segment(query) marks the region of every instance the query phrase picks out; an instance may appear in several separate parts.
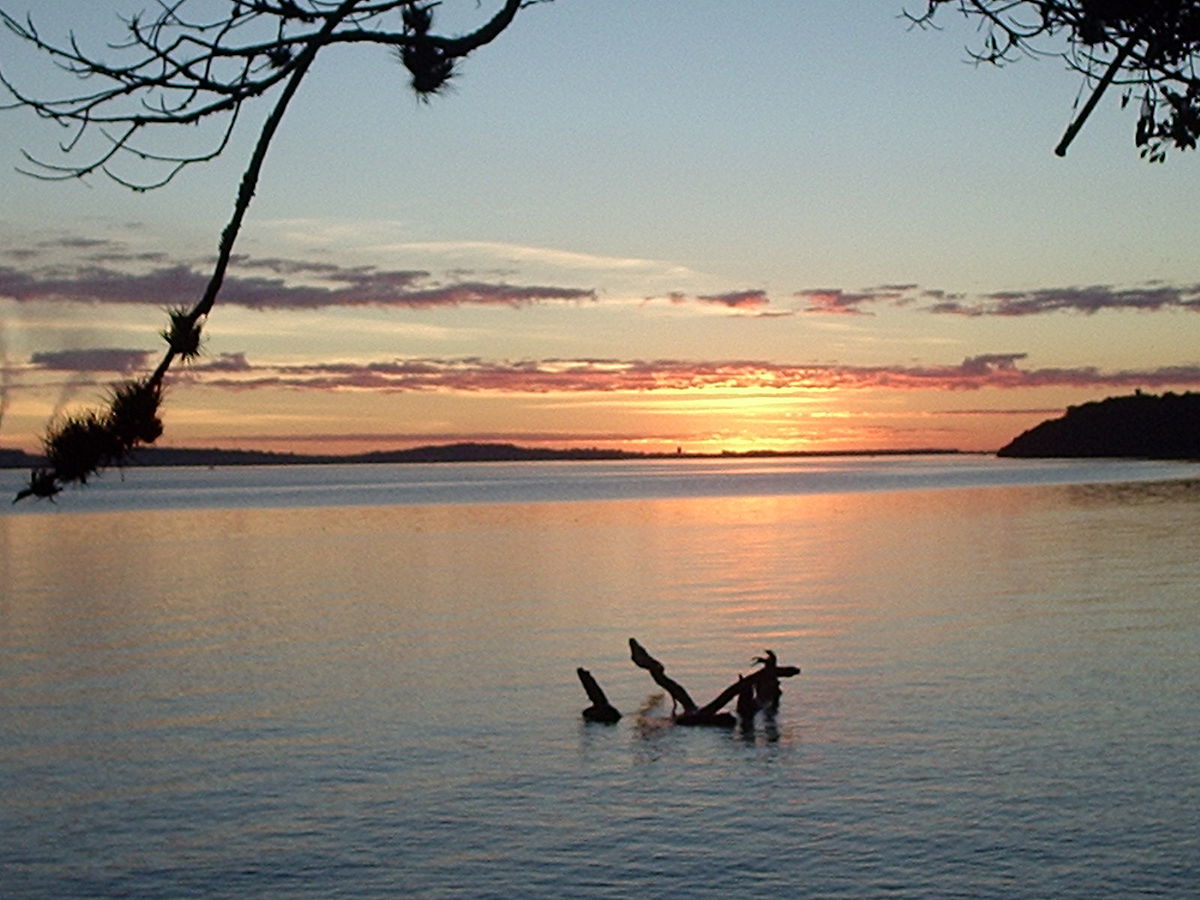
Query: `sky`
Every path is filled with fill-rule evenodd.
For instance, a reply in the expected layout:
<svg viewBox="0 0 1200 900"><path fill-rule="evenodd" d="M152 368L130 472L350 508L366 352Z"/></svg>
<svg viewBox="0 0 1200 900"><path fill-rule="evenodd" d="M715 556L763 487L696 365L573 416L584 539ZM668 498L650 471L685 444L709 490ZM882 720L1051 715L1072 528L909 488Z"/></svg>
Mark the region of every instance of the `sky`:
<svg viewBox="0 0 1200 900"><path fill-rule="evenodd" d="M1134 112L1105 97L1064 159L1052 153L1078 101L1082 81L1055 58L1028 58L1000 69L970 64L967 50L980 40L972 25L948 10L936 30L914 30L902 15L905 0L558 0L526 7L503 35L465 60L446 95L418 102L399 63L382 47L352 46L323 50L275 139L198 363L172 371L161 445L349 453L464 440L673 452L943 448L988 452L1068 406L1123 393L1200 390L1200 261L1192 225L1200 200L1200 155L1172 152L1161 166L1142 162L1133 143ZM225 153L157 190L136 193L100 177L51 183L22 175L23 150L54 162L62 131L24 109L0 111L0 446L36 451L48 420L102 401L109 384L156 365L168 307L192 304L202 290L266 104L249 107ZM144 0L0 0L9 14L30 12L42 33L101 49ZM7 35L0 37L0 69L30 94L53 94L74 86ZM464 29L490 15L499 0L444 0L445 22Z"/></svg>

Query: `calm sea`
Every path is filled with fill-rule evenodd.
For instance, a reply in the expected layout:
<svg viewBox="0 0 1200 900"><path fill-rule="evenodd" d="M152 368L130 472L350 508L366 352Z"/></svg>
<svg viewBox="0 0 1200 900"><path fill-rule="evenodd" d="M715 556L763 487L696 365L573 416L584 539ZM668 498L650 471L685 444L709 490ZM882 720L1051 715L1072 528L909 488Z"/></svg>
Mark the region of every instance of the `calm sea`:
<svg viewBox="0 0 1200 900"><path fill-rule="evenodd" d="M7 507L0 515L0 898L649 897L999 898L1196 897L1200 888L1200 470L1184 464L1133 462L1018 462L979 457L133 470L47 504ZM787 682L778 719L741 730L672 728L656 685L628 660L628 637L637 637L701 703L714 696L767 647L804 672ZM588 667L625 715L617 725L585 724L576 666ZM16 493L24 472L0 472L0 490Z"/></svg>

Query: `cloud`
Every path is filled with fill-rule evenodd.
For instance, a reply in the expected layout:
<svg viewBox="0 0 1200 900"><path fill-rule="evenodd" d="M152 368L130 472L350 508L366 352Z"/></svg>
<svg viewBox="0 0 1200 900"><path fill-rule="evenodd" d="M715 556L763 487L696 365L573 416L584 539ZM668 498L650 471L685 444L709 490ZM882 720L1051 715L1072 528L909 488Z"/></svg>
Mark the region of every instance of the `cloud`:
<svg viewBox="0 0 1200 900"><path fill-rule="evenodd" d="M520 285L474 281L437 282L428 272L416 270L381 270L370 267L340 267L334 265L277 259L242 260L241 269L267 269L279 278L232 272L225 279L219 303L261 310L304 309L357 306L425 308L468 305L493 305L520 307L544 302L596 300L592 289L544 285ZM19 302L67 302L87 304L149 304L159 306L189 305L203 294L209 275L188 265L160 266L138 274L95 264L69 266L47 266L25 270L0 265L0 297L9 297ZM309 283L296 283L290 276L305 276Z"/></svg>
<svg viewBox="0 0 1200 900"><path fill-rule="evenodd" d="M667 268L676 274L688 274L690 270L649 258L607 256L543 247L497 242L475 241L444 241L440 242L409 242L389 245L382 249L454 257L486 257L506 263L521 263L547 265L565 269L625 271L632 270L658 271Z"/></svg>
<svg viewBox="0 0 1200 900"><path fill-rule="evenodd" d="M900 307L926 301L919 309L932 314L974 317L994 316L1013 317L1049 314L1064 311L1091 314L1103 311L1161 311L1175 309L1200 311L1200 284L1186 285L1153 284L1139 287L1121 288L1104 285L1081 287L1055 287L1018 291L994 291L974 296L911 284L896 283L855 291L838 288L820 288L798 291L794 296L807 302L806 313L870 315L869 306L883 304Z"/></svg>
<svg viewBox="0 0 1200 900"><path fill-rule="evenodd" d="M939 314L953 314L967 316L1025 316L1067 311L1091 314L1109 310L1159 311L1169 309L1200 311L1200 284L1187 286L1152 285L1144 287L1122 289L1104 285L1084 287L1048 288L1025 291L998 291L982 295L981 299L972 301L960 296L936 297L937 302L927 307L928 311Z"/></svg>
<svg viewBox="0 0 1200 900"><path fill-rule="evenodd" d="M10 384L10 371L4 322L0 319L0 426L2 426L5 415L11 403Z"/></svg>
<svg viewBox="0 0 1200 900"><path fill-rule="evenodd" d="M84 259L94 263L144 263L164 265L170 261L170 254L160 251L149 251L131 252L121 249L87 253Z"/></svg>
<svg viewBox="0 0 1200 900"><path fill-rule="evenodd" d="M219 303L260 310L312 310L336 307L390 307L422 309L471 305L520 307L548 303L597 301L598 288L556 284L557 275L539 276L534 284L510 284L511 266L551 266L569 282L582 277L621 281L620 295L722 307L739 314L769 317L804 314L872 316L877 307L906 308L934 315L1021 317L1066 312L1093 314L1106 311L1200 311L1200 284L1150 284L1130 287L1107 285L1048 287L967 294L897 280L866 288L820 287L794 291L799 309L776 311L764 290L744 289L700 293L674 288L695 281L697 272L659 260L630 257L608 257L555 249L489 242L394 243L373 249L379 253L418 253L454 265L439 277L424 268L385 268L281 257L236 256L224 283ZM212 260L192 260L170 264L162 251L139 251L112 239L70 235L1 248L0 297L22 302L97 304L191 305L205 290ZM72 263L52 262L60 251L75 255ZM480 262L503 261L510 268L478 267Z"/></svg>
<svg viewBox="0 0 1200 900"><path fill-rule="evenodd" d="M210 357L190 364L188 370L192 372L250 372L253 368L242 351L237 353L222 353L214 358Z"/></svg>
<svg viewBox="0 0 1200 900"><path fill-rule="evenodd" d="M793 311L767 311L766 308L771 302L767 292L761 289L745 289L709 294L694 295L681 291L671 291L664 295L644 297L644 302L648 303L660 300L665 300L674 305L695 304L722 307L743 316L762 317L789 316Z"/></svg>
<svg viewBox="0 0 1200 900"><path fill-rule="evenodd" d="M24 271L0 265L0 295L22 302L68 302L92 304L101 303L173 305L185 303L201 295L206 279L185 266L164 267L142 274L132 274L94 265L69 267L46 267Z"/></svg>
<svg viewBox="0 0 1200 900"><path fill-rule="evenodd" d="M40 241L38 246L42 248L55 249L92 249L99 248L118 249L121 245L107 238L96 238L74 235L67 235L52 239Z"/></svg>
<svg viewBox="0 0 1200 900"><path fill-rule="evenodd" d="M1005 408L1001 409L979 408L968 408L944 410L937 411L937 415L956 416L1031 416L1035 415L1042 416L1056 416L1062 413L1062 407L1024 407L1022 408Z"/></svg>
<svg viewBox="0 0 1200 900"><path fill-rule="evenodd" d="M760 310L770 303L765 290L742 290L710 295L701 295L696 298L698 302L714 304L737 310Z"/></svg>
<svg viewBox="0 0 1200 900"><path fill-rule="evenodd" d="M259 434L216 436L215 440L233 440L241 442L296 444L301 443L363 443L373 449L386 445L421 443L447 443L463 441L516 443L567 444L578 445L585 442L609 444L613 442L629 443L659 440L677 440L678 436L663 436L639 432L583 431L446 431L345 433Z"/></svg>
<svg viewBox="0 0 1200 900"><path fill-rule="evenodd" d="M153 355L152 351L116 348L93 348L35 352L30 358L30 363L36 368L51 371L88 372L116 372L125 374L146 369Z"/></svg>
<svg viewBox="0 0 1200 900"><path fill-rule="evenodd" d="M956 364L859 366L831 364L789 364L758 360L617 359L613 358L490 360L477 357L255 364L243 353L228 353L203 360L169 376L171 382L238 391L281 389L308 391L362 391L386 393L487 393L525 395L671 392L692 395L698 392L815 392L872 390L895 391L964 391L1042 388L1111 389L1200 388L1200 365L1168 366L1148 369L1105 371L1095 367L1022 368L1027 354L1010 352L973 355ZM153 352L118 347L34 352L26 368L48 372L128 374L148 368ZM1024 413L1028 410L980 410L993 414Z"/></svg>
<svg viewBox="0 0 1200 900"><path fill-rule="evenodd" d="M982 376L994 371L1007 372L1016 371L1016 362L1027 357L1025 353L1007 353L1005 354L988 354L966 358L961 365L961 370L965 373Z"/></svg>
<svg viewBox="0 0 1200 900"><path fill-rule="evenodd" d="M863 308L869 304L900 301L911 286L884 286L859 292L849 292L839 288L826 288L808 289L796 292L795 297L808 302L805 312L850 315L874 315Z"/></svg>
<svg viewBox="0 0 1200 900"><path fill-rule="evenodd" d="M498 361L472 357L452 359L423 358L370 362L340 362L253 366L239 354L228 370L193 368L187 377L209 386L238 390L273 388L332 391L433 392L532 394L717 390L721 391L936 390L961 391L1049 387L1108 388L1200 386L1200 365L1106 372L1090 367L1023 369L1019 364L1026 356L1021 353L996 353L969 357L957 364L922 366L860 366L791 364L746 360L710 361L675 360L565 359Z"/></svg>

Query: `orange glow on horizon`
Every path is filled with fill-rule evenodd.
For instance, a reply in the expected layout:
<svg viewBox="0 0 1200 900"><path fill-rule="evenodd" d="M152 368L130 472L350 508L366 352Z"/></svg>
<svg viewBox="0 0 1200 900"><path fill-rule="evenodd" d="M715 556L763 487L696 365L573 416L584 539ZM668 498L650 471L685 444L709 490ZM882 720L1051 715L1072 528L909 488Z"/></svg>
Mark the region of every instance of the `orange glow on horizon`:
<svg viewBox="0 0 1200 900"><path fill-rule="evenodd" d="M1022 390L1016 409L1009 390L961 391L910 386L766 388L770 366L732 365L756 386L718 385L717 366L709 370L710 380L688 386L596 390L578 386L546 390L329 388L321 390L277 385L238 390L185 379L169 386L164 411L164 446L245 449L321 454L349 454L458 442L497 442L558 449L595 448L660 453L835 452L926 449L992 451L1069 404L1094 399L1094 395L1052 386ZM7 410L0 446L38 452L46 421L55 410L89 408L104 398L101 385L76 386L62 381L26 382ZM592 373L628 370L628 364L613 362L588 366ZM577 363L545 364L543 370L571 370Z"/></svg>

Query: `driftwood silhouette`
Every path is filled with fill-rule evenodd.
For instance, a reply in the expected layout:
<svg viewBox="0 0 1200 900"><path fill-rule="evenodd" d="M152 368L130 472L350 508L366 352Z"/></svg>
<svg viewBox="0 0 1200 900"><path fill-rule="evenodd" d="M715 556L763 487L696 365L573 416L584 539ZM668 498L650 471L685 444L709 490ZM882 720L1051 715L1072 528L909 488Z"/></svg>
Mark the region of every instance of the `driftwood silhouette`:
<svg viewBox="0 0 1200 900"><path fill-rule="evenodd" d="M669 694L673 701L672 716L675 723L682 725L709 725L732 727L739 721L747 727L760 710L773 717L778 708L781 694L780 679L798 675L801 668L794 666L779 666L775 654L768 649L763 657L756 657L754 661L761 664L762 668L745 676L739 674L737 680L704 706L699 706L678 682L666 675L664 664L651 655L635 638L629 638L631 658L635 665L648 671L655 682ZM577 673L592 704L582 712L583 717L591 721L616 722L621 715L609 702L602 689L587 670L579 668ZM737 714L722 711L735 697ZM682 713L675 712L682 706Z"/></svg>
<svg viewBox="0 0 1200 900"><path fill-rule="evenodd" d="M575 670L592 704L581 712L583 716L587 720L608 723L615 722L621 718L621 713L610 704L604 692L588 670L580 667Z"/></svg>

